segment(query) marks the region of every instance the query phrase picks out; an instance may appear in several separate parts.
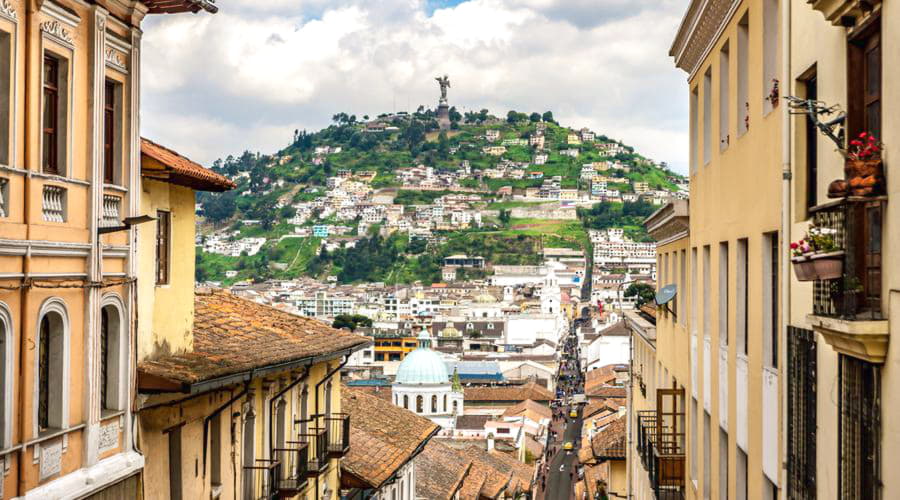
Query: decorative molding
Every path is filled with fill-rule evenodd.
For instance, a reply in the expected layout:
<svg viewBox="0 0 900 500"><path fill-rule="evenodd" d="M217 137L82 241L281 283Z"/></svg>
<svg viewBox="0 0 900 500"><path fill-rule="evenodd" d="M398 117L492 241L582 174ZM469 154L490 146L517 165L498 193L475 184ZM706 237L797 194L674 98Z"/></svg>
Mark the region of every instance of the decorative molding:
<svg viewBox="0 0 900 500"><path fill-rule="evenodd" d="M40 12L55 20L67 25L72 28L76 27L80 24L81 18L76 14L59 6L50 1L44 1L41 6Z"/></svg>
<svg viewBox="0 0 900 500"><path fill-rule="evenodd" d="M128 69L126 59L124 55L116 49L108 46L105 50L105 59L107 66L111 67L120 71L127 73Z"/></svg>
<svg viewBox="0 0 900 500"><path fill-rule="evenodd" d="M74 45L74 41L70 32L57 20L41 22L40 27L43 32L52 37L65 44L72 46Z"/></svg>
<svg viewBox="0 0 900 500"><path fill-rule="evenodd" d="M15 7L7 0L0 0L0 15L9 19L15 22L17 20Z"/></svg>

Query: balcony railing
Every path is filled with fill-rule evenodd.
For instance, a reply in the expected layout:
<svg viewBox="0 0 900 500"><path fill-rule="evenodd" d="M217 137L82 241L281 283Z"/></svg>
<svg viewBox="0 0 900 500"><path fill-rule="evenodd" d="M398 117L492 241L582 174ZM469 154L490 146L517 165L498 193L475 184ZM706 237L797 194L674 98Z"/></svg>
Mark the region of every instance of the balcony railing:
<svg viewBox="0 0 900 500"><path fill-rule="evenodd" d="M843 250L842 265L842 276L836 279L816 280L813 284L813 311L809 320L814 329L823 335L825 340L840 352L872 362L884 362L889 335L886 313L882 306L882 250L884 234L884 220L887 197L850 197L838 199L812 208L813 221L816 226L830 229L834 239L835 247Z"/></svg>
<svg viewBox="0 0 900 500"><path fill-rule="evenodd" d="M316 477L327 469L329 463L328 452L328 433L326 429L321 429L313 428L307 433L299 435L299 440L307 445L307 449L308 457L306 473L306 477Z"/></svg>
<svg viewBox="0 0 900 500"><path fill-rule="evenodd" d="M886 197L847 197L812 208L814 225L830 229L834 237L835 246L844 250L842 278L828 280L816 280L814 284L814 314L818 316L835 317L850 320L883 320L881 303L882 273L881 255L882 251L883 221Z"/></svg>
<svg viewBox="0 0 900 500"><path fill-rule="evenodd" d="M42 195L42 217L45 222L66 222L66 190L60 186L44 185Z"/></svg>
<svg viewBox="0 0 900 500"><path fill-rule="evenodd" d="M345 455L349 449L350 445L350 418L348 414L335 414L334 416L325 418L327 433L327 453L329 458L339 458Z"/></svg>
<svg viewBox="0 0 900 500"><path fill-rule="evenodd" d="M643 467L647 470L650 483L655 495L658 500L680 500L684 498L684 454L680 447L676 433L669 432L665 429L657 428L658 420L656 410L638 411L637 440L637 447Z"/></svg>
<svg viewBox="0 0 900 500"><path fill-rule="evenodd" d="M286 498L290 498L299 494L306 486L308 481L309 461L309 444L301 441L288 441L283 448L274 448L275 459L279 462L281 469L278 476L279 481L276 485L279 496Z"/></svg>
<svg viewBox="0 0 900 500"><path fill-rule="evenodd" d="M244 484L244 498L255 500L273 500L278 498L278 492L277 485L280 480L280 472L281 468L280 463L276 460L257 459L255 466L243 466L245 482L249 482L249 484Z"/></svg>

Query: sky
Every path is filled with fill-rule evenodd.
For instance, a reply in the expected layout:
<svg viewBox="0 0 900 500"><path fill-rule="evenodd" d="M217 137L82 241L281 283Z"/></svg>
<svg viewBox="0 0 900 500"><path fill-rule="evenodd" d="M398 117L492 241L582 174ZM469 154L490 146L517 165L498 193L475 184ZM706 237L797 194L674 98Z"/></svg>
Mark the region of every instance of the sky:
<svg viewBox="0 0 900 500"><path fill-rule="evenodd" d="M289 144L295 129L315 131L330 124L332 116L340 111L359 116L436 106L440 91L434 77L445 74L450 77L449 102L462 111L486 108L499 117L511 109L522 112L551 110L563 126L585 127L625 142L656 161L665 161L677 171L686 172L688 154L686 74L676 69L667 52L689 0L218 0L218 14L151 16L144 23L142 70L142 134L204 164L248 150L271 154Z"/></svg>

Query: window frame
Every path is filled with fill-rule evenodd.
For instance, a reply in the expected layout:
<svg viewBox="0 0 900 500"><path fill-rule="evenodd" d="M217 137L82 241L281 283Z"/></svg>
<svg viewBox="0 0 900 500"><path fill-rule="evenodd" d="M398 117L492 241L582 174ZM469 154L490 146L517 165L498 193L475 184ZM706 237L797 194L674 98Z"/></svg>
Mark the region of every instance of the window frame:
<svg viewBox="0 0 900 500"><path fill-rule="evenodd" d="M157 210L156 241L156 286L166 286L170 284L171 272L171 212L167 210Z"/></svg>
<svg viewBox="0 0 900 500"><path fill-rule="evenodd" d="M59 163L59 95L60 91L59 80L60 61L58 56L49 52L45 51L43 57L42 80L42 116L41 120L42 142L42 157L41 164L43 172L53 175L62 175Z"/></svg>
<svg viewBox="0 0 900 500"><path fill-rule="evenodd" d="M116 143L116 126L117 82L107 78L104 82L103 137L103 181L107 184L116 184L116 166L115 156L117 152Z"/></svg>

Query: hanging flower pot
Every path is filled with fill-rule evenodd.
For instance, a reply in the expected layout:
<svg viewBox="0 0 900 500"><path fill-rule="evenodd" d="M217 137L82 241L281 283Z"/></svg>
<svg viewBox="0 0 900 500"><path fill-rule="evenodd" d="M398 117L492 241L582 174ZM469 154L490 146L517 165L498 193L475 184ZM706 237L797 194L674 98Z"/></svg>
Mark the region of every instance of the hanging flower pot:
<svg viewBox="0 0 900 500"><path fill-rule="evenodd" d="M809 261L812 265L814 275L816 280L828 280L840 278L843 274L843 269L844 251L835 251L832 252L809 255Z"/></svg>
<svg viewBox="0 0 900 500"><path fill-rule="evenodd" d="M850 147L846 156L845 171L849 194L853 196L869 196L881 194L884 188L884 173L881 157L882 143L870 133L862 132L858 138L850 141Z"/></svg>
<svg viewBox="0 0 900 500"><path fill-rule="evenodd" d="M795 275L799 281L803 282L816 280L815 268L813 263L807 256L801 256L799 257L793 257L791 260Z"/></svg>

